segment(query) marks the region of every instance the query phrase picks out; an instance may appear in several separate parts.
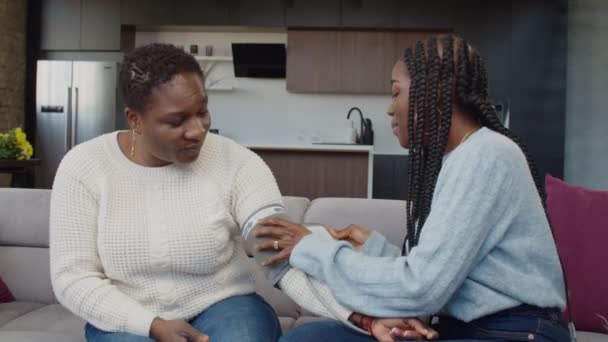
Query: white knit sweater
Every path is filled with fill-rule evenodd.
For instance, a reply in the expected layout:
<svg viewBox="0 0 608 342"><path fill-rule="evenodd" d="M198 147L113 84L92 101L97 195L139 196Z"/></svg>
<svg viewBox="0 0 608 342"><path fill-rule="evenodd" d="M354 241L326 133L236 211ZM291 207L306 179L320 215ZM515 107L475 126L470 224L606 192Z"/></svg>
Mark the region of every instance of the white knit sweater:
<svg viewBox="0 0 608 342"><path fill-rule="evenodd" d="M212 134L208 135L198 160L190 164L176 164L155 168L144 167L131 162L119 149L116 131L79 145L68 153L59 167L52 191L50 226L51 277L54 291L60 303L85 320L106 331L118 331L147 336L152 320L158 316L164 319L191 319L211 305L227 297L255 292L255 276L241 243L239 226L256 210L270 204L281 204L281 195L271 171L257 155L228 139ZM279 285L289 294L297 295L296 302L317 314L344 319L351 313L339 305L328 291L311 291L306 288L303 274L293 268ZM330 313L318 300L319 293L323 293L322 301L334 306Z"/></svg>

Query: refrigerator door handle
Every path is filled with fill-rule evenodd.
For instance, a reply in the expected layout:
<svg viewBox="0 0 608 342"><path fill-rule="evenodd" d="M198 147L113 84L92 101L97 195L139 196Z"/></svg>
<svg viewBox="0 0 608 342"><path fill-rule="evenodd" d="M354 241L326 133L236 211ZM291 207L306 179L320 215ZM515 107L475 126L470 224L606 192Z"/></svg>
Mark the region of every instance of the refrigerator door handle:
<svg viewBox="0 0 608 342"><path fill-rule="evenodd" d="M72 124L72 88L68 86L67 89L67 110L65 114L65 144L64 148L66 153L70 150L72 143L71 139L72 135L71 136Z"/></svg>
<svg viewBox="0 0 608 342"><path fill-rule="evenodd" d="M74 113L72 120L71 139L72 140L71 147L73 148L77 143L76 138L77 140L77 127L79 103L79 89L78 87L74 87L75 96Z"/></svg>

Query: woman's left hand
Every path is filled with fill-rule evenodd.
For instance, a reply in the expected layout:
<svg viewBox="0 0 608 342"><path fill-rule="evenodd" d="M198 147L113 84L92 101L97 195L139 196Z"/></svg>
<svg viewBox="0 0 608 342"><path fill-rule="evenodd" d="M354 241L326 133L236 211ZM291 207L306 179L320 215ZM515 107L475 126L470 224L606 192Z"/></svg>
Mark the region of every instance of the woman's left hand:
<svg viewBox="0 0 608 342"><path fill-rule="evenodd" d="M270 250L281 251L265 261L262 265L268 267L289 259L293 249L303 237L311 233L307 228L302 225L293 223L282 219L272 219L264 219L260 220L260 223L265 226L254 233L256 237L274 238L274 240L265 241L256 245L256 251Z"/></svg>

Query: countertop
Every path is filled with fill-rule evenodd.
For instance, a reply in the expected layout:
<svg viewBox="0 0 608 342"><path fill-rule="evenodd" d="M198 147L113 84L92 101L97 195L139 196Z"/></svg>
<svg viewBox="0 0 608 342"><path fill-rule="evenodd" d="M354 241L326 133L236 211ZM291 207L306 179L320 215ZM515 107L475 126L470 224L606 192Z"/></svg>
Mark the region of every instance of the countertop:
<svg viewBox="0 0 608 342"><path fill-rule="evenodd" d="M245 144L244 146L250 149L255 150L277 150L300 151L313 151L336 152L350 152L373 153L373 146L369 145L343 144L313 144L291 145L258 144Z"/></svg>

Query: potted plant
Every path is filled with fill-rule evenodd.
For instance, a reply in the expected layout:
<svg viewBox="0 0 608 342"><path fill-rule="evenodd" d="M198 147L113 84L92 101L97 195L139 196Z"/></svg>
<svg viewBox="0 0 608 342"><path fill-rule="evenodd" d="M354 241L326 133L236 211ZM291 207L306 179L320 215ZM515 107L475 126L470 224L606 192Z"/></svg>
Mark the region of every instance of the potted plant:
<svg viewBox="0 0 608 342"><path fill-rule="evenodd" d="M26 134L22 130L21 128L14 128L4 133L0 133L0 160L29 160L33 153L33 146L28 142Z"/></svg>

